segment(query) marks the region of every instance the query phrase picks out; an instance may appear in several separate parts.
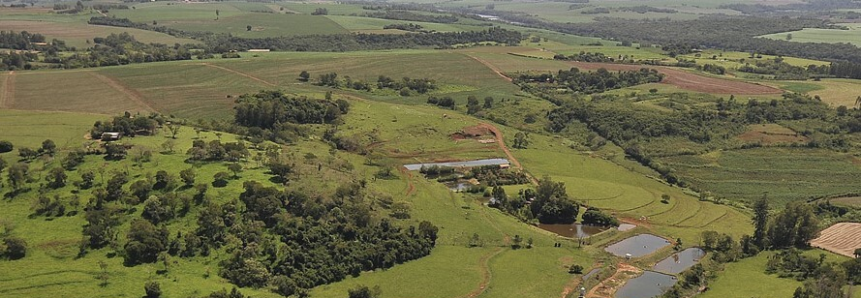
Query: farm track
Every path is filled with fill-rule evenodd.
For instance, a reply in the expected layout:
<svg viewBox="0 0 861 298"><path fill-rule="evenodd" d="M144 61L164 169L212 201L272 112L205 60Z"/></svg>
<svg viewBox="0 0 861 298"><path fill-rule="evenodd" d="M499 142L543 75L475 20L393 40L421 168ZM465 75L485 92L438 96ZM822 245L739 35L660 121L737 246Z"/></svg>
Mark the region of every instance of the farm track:
<svg viewBox="0 0 861 298"><path fill-rule="evenodd" d="M506 80L506 81L511 82L513 81L512 78L508 77L505 75L503 73L499 68L492 64L484 60L474 56L466 54L463 54L478 62L484 65L490 69L494 72L499 76Z"/></svg>
<svg viewBox="0 0 861 298"><path fill-rule="evenodd" d="M523 171L523 168L521 164L514 156L505 144L502 132L498 128L491 124L487 123L482 123L478 126L488 129L494 136L499 147L506 155L511 164L515 166L518 170ZM538 181L533 176L526 173L526 174L529 179L534 185L538 185Z"/></svg>
<svg viewBox="0 0 861 298"><path fill-rule="evenodd" d="M0 95L0 108L11 108L14 102L15 80L15 71L9 71L7 74L3 83L3 91Z"/></svg>
<svg viewBox="0 0 861 298"><path fill-rule="evenodd" d="M499 247L494 252L484 255L479 261L479 265L482 270L482 280L479 284L477 288L465 295L458 297L461 298L472 298L476 297L480 295L486 291L487 287L492 279L492 271L490 270L489 263L492 258L500 254L505 251L505 248Z"/></svg>
<svg viewBox="0 0 861 298"><path fill-rule="evenodd" d="M144 108L149 111L153 112L158 111L154 107L147 103L141 94L135 90L127 87L123 84L115 79L99 74L94 71L89 72L90 75L100 80L117 91L123 94L130 100L136 104Z"/></svg>
<svg viewBox="0 0 861 298"><path fill-rule="evenodd" d="M638 70L642 68L653 68L666 76L661 83L672 85L688 90L705 93L751 95L781 94L783 91L773 87L740 81L712 77L696 74L669 67L661 66L637 65L606 63L582 62L571 61L566 63L572 66L585 70L596 70L600 68L604 68L611 71L618 71L622 70L627 71Z"/></svg>
<svg viewBox="0 0 861 298"><path fill-rule="evenodd" d="M203 63L205 66L218 69L238 75L272 87L278 87L276 84L269 82L265 80L246 73L235 70L221 66L215 65L208 63Z"/></svg>

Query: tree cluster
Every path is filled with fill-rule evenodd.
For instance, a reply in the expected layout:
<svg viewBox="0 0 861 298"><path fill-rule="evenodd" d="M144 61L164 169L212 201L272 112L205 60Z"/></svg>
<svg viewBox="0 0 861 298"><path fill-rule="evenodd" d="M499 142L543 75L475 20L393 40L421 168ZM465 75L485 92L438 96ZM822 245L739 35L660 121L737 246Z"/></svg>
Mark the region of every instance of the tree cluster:
<svg viewBox="0 0 861 298"><path fill-rule="evenodd" d="M365 13L364 16L372 18L385 19L409 21L421 22L442 23L454 23L458 21L457 17L450 15L442 15L422 14L404 10L386 9L388 10Z"/></svg>
<svg viewBox="0 0 861 298"><path fill-rule="evenodd" d="M255 94L246 94L239 97L236 101L234 121L238 124L247 127L254 127L268 130L272 129L277 130L283 123L302 124L331 124L339 120L342 115L347 113L349 109L349 103L345 101L334 102L325 100L316 100L303 97L296 97L288 96L279 91L263 91Z"/></svg>
<svg viewBox="0 0 861 298"><path fill-rule="evenodd" d="M554 55L553 59L556 60L570 61L589 62L595 62L610 63L615 62L615 59L602 53L597 52L595 53L582 51L578 54L567 55L559 54Z"/></svg>
<svg viewBox="0 0 861 298"><path fill-rule="evenodd" d="M191 148L187 151L187 155L189 155L189 160L198 161L224 161L237 162L248 157L250 154L243 141L222 143L220 140L213 140L208 143L202 140L194 140Z"/></svg>
<svg viewBox="0 0 861 298"><path fill-rule="evenodd" d="M653 69L644 68L638 71L628 71L610 72L603 68L599 69L594 72L582 72L576 68L572 68L569 70L559 70L556 75L550 74L521 74L513 81L527 91L534 88L546 90L551 90L566 89L572 91L586 94L599 93L609 90L623 88L643 84L660 82L664 76Z"/></svg>
<svg viewBox="0 0 861 298"><path fill-rule="evenodd" d="M582 216L582 224L601 226L607 227L610 226L619 226L619 221L615 217L604 212L597 208L591 207L584 212Z"/></svg>

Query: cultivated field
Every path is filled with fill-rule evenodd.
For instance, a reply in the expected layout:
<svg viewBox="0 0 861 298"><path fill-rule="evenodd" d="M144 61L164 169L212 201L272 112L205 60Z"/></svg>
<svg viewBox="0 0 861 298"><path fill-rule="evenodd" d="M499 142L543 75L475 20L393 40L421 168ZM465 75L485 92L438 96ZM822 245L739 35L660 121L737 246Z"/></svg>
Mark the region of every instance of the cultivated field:
<svg viewBox="0 0 861 298"><path fill-rule="evenodd" d="M856 100L859 95L858 89L861 88L861 84L858 80L844 79L825 79L818 82L809 82L821 87L821 89L808 92L811 96L819 96L826 103L833 107L845 106L850 108L857 107Z"/></svg>
<svg viewBox="0 0 861 298"><path fill-rule="evenodd" d="M855 250L861 248L861 223L837 223L820 232L819 237L811 241L811 246L820 248L845 256L852 258L856 257Z"/></svg>
<svg viewBox="0 0 861 298"><path fill-rule="evenodd" d="M738 136L739 139L747 143L759 143L763 145L770 145L780 143L806 143L810 139L790 129L776 124L761 124L759 125L752 125L748 126L748 131Z"/></svg>
<svg viewBox="0 0 861 298"><path fill-rule="evenodd" d="M853 182L861 177L861 169L855 163L855 158L850 155L821 150L781 148L761 148L753 149L715 152L703 155L667 157L660 160L676 170L681 177L696 187L711 190L715 196L730 199L751 202L766 193L776 206L782 206L786 201L824 196L857 193L861 189Z"/></svg>
<svg viewBox="0 0 861 298"><path fill-rule="evenodd" d="M44 35L49 39L57 39L65 41L67 45L79 48L84 48L92 46L92 41L94 37L105 37L111 34L118 34L126 32L134 36L136 40L145 43L179 44L194 43L199 43L199 41L188 39L178 38L166 34L145 30L104 26L89 25L83 20L77 20L71 19L59 21L51 20L38 20L43 17L34 17L33 20L24 19L18 20L0 20L0 29L7 31L26 31Z"/></svg>
<svg viewBox="0 0 861 298"><path fill-rule="evenodd" d="M835 43L849 43L860 47L861 45L861 25L855 24L839 24L849 28L848 30L830 29L807 28L797 31L777 33L768 35L760 36L764 38L783 40L787 40L787 35L791 33L791 37L790 41L797 42Z"/></svg>

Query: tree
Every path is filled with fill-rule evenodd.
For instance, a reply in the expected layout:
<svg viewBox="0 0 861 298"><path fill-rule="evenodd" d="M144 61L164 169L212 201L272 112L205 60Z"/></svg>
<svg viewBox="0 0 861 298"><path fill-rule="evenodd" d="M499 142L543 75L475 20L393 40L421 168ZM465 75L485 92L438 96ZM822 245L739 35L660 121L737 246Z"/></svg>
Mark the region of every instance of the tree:
<svg viewBox="0 0 861 298"><path fill-rule="evenodd" d="M140 180L136 181L129 186L129 190L132 194L134 196L138 199L131 205L135 205L140 202L148 199L153 185L149 180L145 179Z"/></svg>
<svg viewBox="0 0 861 298"><path fill-rule="evenodd" d="M124 260L127 265L133 265L156 262L159 254L167 249L168 243L168 230L164 227L158 228L148 221L141 219L136 219L132 221L130 229L127 236L128 240L124 247L125 253Z"/></svg>
<svg viewBox="0 0 861 298"><path fill-rule="evenodd" d="M177 136L181 129L181 125L177 123L169 123L167 127L171 134L172 139L177 139ZM171 145L171 150L169 151L173 151Z"/></svg>
<svg viewBox="0 0 861 298"><path fill-rule="evenodd" d="M219 172L214 175L214 180L211 184L215 187L225 187L228 183L227 179L228 180L230 176L227 172Z"/></svg>
<svg viewBox="0 0 861 298"><path fill-rule="evenodd" d="M512 246L511 244L512 249L516 249L514 250L521 248L521 247L523 240L520 235L515 235L512 240Z"/></svg>
<svg viewBox="0 0 861 298"><path fill-rule="evenodd" d="M21 147L17 150L19 151L19 156L26 161L31 161L38 156L38 152L37 151L27 147Z"/></svg>
<svg viewBox="0 0 861 298"><path fill-rule="evenodd" d="M522 149L526 149L529 143L528 137L528 133L518 132L515 134L515 138L513 146L515 148Z"/></svg>
<svg viewBox="0 0 861 298"><path fill-rule="evenodd" d="M484 103L482 107L484 109L491 109L493 106L494 102L494 98L489 96L484 98Z"/></svg>
<svg viewBox="0 0 861 298"><path fill-rule="evenodd" d="M2 240L5 247L5 252L0 251L0 257L4 257L11 260L17 260L22 258L26 256L27 249L27 245L26 241L20 238L12 236L8 236L3 239Z"/></svg>
<svg viewBox="0 0 861 298"><path fill-rule="evenodd" d="M296 294L297 288L298 288L294 280L286 276L280 275L275 277L273 281L273 286L275 286L275 292L285 297L288 297Z"/></svg>
<svg viewBox="0 0 861 298"><path fill-rule="evenodd" d="M755 226L755 229L753 237L753 244L761 250L765 249L767 245L768 229L769 204L768 201L767 194L764 194L760 199L756 201L753 207L754 211L753 222Z"/></svg>
<svg viewBox="0 0 861 298"><path fill-rule="evenodd" d="M105 145L105 151L107 159L117 160L122 159L127 155L127 150L125 146L121 144L117 143L109 143Z"/></svg>
<svg viewBox="0 0 861 298"><path fill-rule="evenodd" d="M180 177L186 186L190 186L194 185L196 175L193 168L190 168L180 171Z"/></svg>
<svg viewBox="0 0 861 298"><path fill-rule="evenodd" d="M48 185L53 188L60 188L66 185L67 176L63 168L59 167L54 167L56 168L51 169L46 179L48 181Z"/></svg>
<svg viewBox="0 0 861 298"><path fill-rule="evenodd" d="M56 145L52 140L48 139L46 139L46 140L42 142L41 147L39 151L43 153L50 155L48 156L52 156L55 154L56 150Z"/></svg>
<svg viewBox="0 0 861 298"><path fill-rule="evenodd" d="M375 286L371 289L364 285L360 285L355 288L348 291L348 298L379 298L382 292L379 286Z"/></svg>
<svg viewBox="0 0 861 298"><path fill-rule="evenodd" d="M482 246L482 242L478 234L476 233L474 233L470 239L469 242L469 247L477 247Z"/></svg>
<svg viewBox="0 0 861 298"><path fill-rule="evenodd" d="M292 166L282 161L273 160L268 163L268 167L273 175L277 176L282 183L286 183L290 174L294 171Z"/></svg>
<svg viewBox="0 0 861 298"><path fill-rule="evenodd" d="M584 270L583 266L582 266L578 264L574 264L572 265L571 265L568 272L570 273L568 274L582 274L583 270Z"/></svg>
<svg viewBox="0 0 861 298"><path fill-rule="evenodd" d="M154 184L152 185L152 189L156 190L167 189L171 189L174 185L174 177L164 170L161 170L156 172Z"/></svg>
<svg viewBox="0 0 861 298"><path fill-rule="evenodd" d="M144 289L145 287L146 298L160 298L162 293L159 283L154 281L150 281L146 283L145 284Z"/></svg>
<svg viewBox="0 0 861 298"><path fill-rule="evenodd" d="M164 152L171 153L171 154L175 152L176 142L176 141L172 139L169 139L162 143L161 147L163 151Z"/></svg>
<svg viewBox="0 0 861 298"><path fill-rule="evenodd" d="M247 25L246 28L247 31L251 31L253 27L251 25Z"/></svg>
<svg viewBox="0 0 861 298"><path fill-rule="evenodd" d="M218 20L220 15L220 12L217 8L215 11L216 16L216 20Z"/></svg>
<svg viewBox="0 0 861 298"><path fill-rule="evenodd" d="M789 32L786 36L786 40L788 41L792 40L792 34L790 33Z"/></svg>
<svg viewBox="0 0 861 298"><path fill-rule="evenodd" d="M299 76L299 80L304 82L308 82L310 78L310 74L306 71L304 70L300 72Z"/></svg>
<svg viewBox="0 0 861 298"><path fill-rule="evenodd" d="M476 113L480 111L481 107L478 100L475 96L470 95L467 99L467 114L471 115Z"/></svg>
<svg viewBox="0 0 861 298"><path fill-rule="evenodd" d="M243 166L238 163L232 163L227 166L227 167L229 171L233 172L233 177L234 179L238 179L239 178L238 173L242 172L243 170Z"/></svg>
<svg viewBox="0 0 861 298"><path fill-rule="evenodd" d="M86 153L79 149L70 152L61 160L61 164L63 168L70 171L75 169L79 165L84 162L85 157Z"/></svg>
<svg viewBox="0 0 861 298"><path fill-rule="evenodd" d="M856 248L858 249L855 249L854 253L854 257L857 259L861 259L861 248Z"/></svg>
<svg viewBox="0 0 861 298"><path fill-rule="evenodd" d="M9 182L13 189L13 190L17 191L23 188L29 178L29 166L24 163L18 163L7 168L8 178Z"/></svg>
<svg viewBox="0 0 861 298"><path fill-rule="evenodd" d="M82 189L88 189L92 187L94 185L95 173L91 171L85 171L81 173L81 177L82 181L78 184L78 187Z"/></svg>
<svg viewBox="0 0 861 298"><path fill-rule="evenodd" d="M13 144L9 141L5 140L0 140L0 153L2 153L11 152L14 148Z"/></svg>
<svg viewBox="0 0 861 298"><path fill-rule="evenodd" d="M665 204L669 204L670 196L667 194L662 194L661 198L661 203Z"/></svg>

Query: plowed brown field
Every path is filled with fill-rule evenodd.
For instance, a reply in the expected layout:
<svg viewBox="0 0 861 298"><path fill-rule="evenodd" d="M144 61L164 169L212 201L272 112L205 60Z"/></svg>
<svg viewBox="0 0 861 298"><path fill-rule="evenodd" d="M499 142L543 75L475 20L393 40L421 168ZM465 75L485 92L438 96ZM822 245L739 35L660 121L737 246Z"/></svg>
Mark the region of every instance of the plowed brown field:
<svg viewBox="0 0 861 298"><path fill-rule="evenodd" d="M839 254L850 257L854 257L854 253L855 249L861 248L861 223L837 223L826 229L821 232L819 237L810 242L812 246L817 247Z"/></svg>

